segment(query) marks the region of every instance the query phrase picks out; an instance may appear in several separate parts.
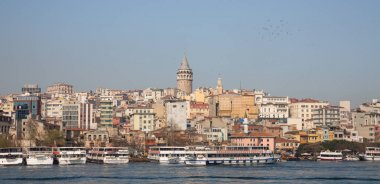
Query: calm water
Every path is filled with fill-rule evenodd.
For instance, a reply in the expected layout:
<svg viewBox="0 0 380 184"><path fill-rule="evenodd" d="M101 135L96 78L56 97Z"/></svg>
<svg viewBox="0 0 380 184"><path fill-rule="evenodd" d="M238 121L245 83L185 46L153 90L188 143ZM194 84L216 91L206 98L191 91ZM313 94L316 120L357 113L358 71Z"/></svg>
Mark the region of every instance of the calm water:
<svg viewBox="0 0 380 184"><path fill-rule="evenodd" d="M306 162L285 162L272 165L240 166L218 166L196 167L190 167L182 165L162 165L154 163L130 163L127 165L102 165L90 164L79 166L60 166L59 165L38 167L24 166L0 167L0 183L69 183L82 184L89 183L94 184L95 182L100 183L223 183L254 183L258 182L267 183L349 183L380 183L380 162Z"/></svg>

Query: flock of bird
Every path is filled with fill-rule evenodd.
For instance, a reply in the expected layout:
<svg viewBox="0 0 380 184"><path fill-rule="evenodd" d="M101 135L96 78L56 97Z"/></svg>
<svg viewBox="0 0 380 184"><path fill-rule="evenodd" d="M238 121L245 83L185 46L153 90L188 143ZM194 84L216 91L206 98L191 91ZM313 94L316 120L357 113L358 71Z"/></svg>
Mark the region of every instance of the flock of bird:
<svg viewBox="0 0 380 184"><path fill-rule="evenodd" d="M264 23L264 25L259 28L259 32L258 33L261 40L271 41L278 40L282 40L293 35L294 29L293 27L293 29L290 27L288 22L284 20L274 21L270 19L266 19L268 20ZM297 31L300 31L298 28Z"/></svg>

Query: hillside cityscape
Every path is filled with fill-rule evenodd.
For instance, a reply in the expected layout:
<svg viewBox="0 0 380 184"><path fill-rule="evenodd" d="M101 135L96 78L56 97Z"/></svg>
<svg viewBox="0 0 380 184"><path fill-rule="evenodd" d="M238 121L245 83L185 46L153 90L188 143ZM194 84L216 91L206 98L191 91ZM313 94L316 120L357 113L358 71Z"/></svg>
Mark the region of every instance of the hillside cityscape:
<svg viewBox="0 0 380 184"><path fill-rule="evenodd" d="M36 84L26 84L20 88L20 93L2 96L0 100L0 119L1 147L66 146L97 147L130 146L136 155L144 155L151 146L189 146L193 145L214 146L228 145L233 146L266 146L270 151L287 155L295 155L299 146L337 141L342 141L354 143L362 143L367 145L380 142L380 102L376 98L370 102L363 102L359 107L352 107L348 99L335 104L319 99L300 99L296 97L280 96L271 96L266 90L236 89L224 89L222 79L216 79L215 88L200 87L193 89L193 73L186 55L184 55L176 74L177 87L164 88L151 88L131 90L126 90L99 88L93 91L79 92L69 82L52 84L44 91ZM358 151L364 152L363 147Z"/></svg>

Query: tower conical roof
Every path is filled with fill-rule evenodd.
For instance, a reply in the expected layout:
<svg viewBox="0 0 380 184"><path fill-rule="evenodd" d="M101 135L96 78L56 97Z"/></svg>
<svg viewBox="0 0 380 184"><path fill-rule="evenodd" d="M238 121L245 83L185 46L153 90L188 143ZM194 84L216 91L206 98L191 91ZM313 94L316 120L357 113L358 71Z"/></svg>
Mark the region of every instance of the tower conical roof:
<svg viewBox="0 0 380 184"><path fill-rule="evenodd" d="M179 69L182 70L190 70L190 69L186 55L185 54L183 58Z"/></svg>

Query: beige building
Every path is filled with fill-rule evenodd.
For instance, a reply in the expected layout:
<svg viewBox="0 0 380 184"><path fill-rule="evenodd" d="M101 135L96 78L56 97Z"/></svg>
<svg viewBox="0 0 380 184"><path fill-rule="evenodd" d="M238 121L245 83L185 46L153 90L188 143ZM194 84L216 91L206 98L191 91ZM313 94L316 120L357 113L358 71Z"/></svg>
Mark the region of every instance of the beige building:
<svg viewBox="0 0 380 184"><path fill-rule="evenodd" d="M103 147L108 146L109 142L109 135L107 131L103 131L95 130L97 131L91 130L93 131L88 131L84 133L84 139L85 147Z"/></svg>
<svg viewBox="0 0 380 184"><path fill-rule="evenodd" d="M192 69L190 69L186 55L183 58L181 65L177 72L177 89L185 93L186 94L191 94L192 92L192 88L193 74Z"/></svg>
<svg viewBox="0 0 380 184"><path fill-rule="evenodd" d="M353 112L352 115L352 122L354 127L356 131L358 131L359 136L361 136L371 142L380 141L377 137L376 139L376 134L380 134L380 113L370 112Z"/></svg>
<svg viewBox="0 0 380 184"><path fill-rule="evenodd" d="M223 94L223 90L222 79L220 78L218 78L216 89L216 94L221 95L219 94Z"/></svg>
<svg viewBox="0 0 380 184"><path fill-rule="evenodd" d="M296 99L290 99L289 109L290 113L290 118L300 118L303 122L306 120L312 120L313 110L318 109L325 107L329 105L329 103L324 101L320 101L312 99L304 99L300 100Z"/></svg>
<svg viewBox="0 0 380 184"><path fill-rule="evenodd" d="M132 130L138 130L147 132L149 131L153 131L155 128L155 124L154 126L155 120L155 114L152 107L135 107L134 109L133 107L133 112L130 116L130 122L132 125Z"/></svg>
<svg viewBox="0 0 380 184"><path fill-rule="evenodd" d="M40 109L44 109L41 113L43 117L50 118L62 118L62 107L65 102L66 104L66 101L64 100L49 100L42 104L45 107Z"/></svg>
<svg viewBox="0 0 380 184"><path fill-rule="evenodd" d="M254 104L254 96L249 94L244 94L228 93L230 94L226 94L218 95L217 114L217 116L225 117L240 118L247 116L247 118L257 118L258 114L258 109Z"/></svg>
<svg viewBox="0 0 380 184"><path fill-rule="evenodd" d="M211 93L209 89L205 88L198 88L193 92L192 97L192 101L203 103L205 103L206 99L206 97L210 95Z"/></svg>
<svg viewBox="0 0 380 184"><path fill-rule="evenodd" d="M69 84L61 83L57 83L53 85L47 87L47 93L54 94L72 94L73 92L73 86Z"/></svg>

